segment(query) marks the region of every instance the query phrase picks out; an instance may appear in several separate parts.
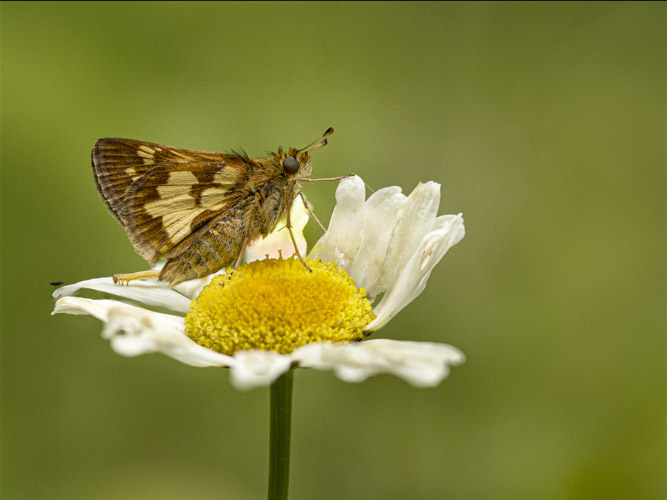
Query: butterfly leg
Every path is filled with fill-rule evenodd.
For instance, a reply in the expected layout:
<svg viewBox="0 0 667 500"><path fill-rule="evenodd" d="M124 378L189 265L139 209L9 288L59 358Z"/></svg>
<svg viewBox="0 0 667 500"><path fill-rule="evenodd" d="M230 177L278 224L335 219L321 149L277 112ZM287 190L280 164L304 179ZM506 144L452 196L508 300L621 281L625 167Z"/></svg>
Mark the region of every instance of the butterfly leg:
<svg viewBox="0 0 667 500"><path fill-rule="evenodd" d="M305 207L315 220L321 229L326 233L326 230L313 211L307 201L304 195L301 190L298 190L297 193L301 198Z"/></svg>
<svg viewBox="0 0 667 500"><path fill-rule="evenodd" d="M233 267L233 269L235 269L239 266L244 254L249 241L249 237L247 234L243 242L241 250L237 258Z"/></svg>
<svg viewBox="0 0 667 500"><path fill-rule="evenodd" d="M290 235L296 254L301 262L308 271L312 272L312 270L306 263L301 255L292 230L291 219L290 214L290 210L287 210L287 217L286 226Z"/></svg>
<svg viewBox="0 0 667 500"><path fill-rule="evenodd" d="M332 181L341 180L346 178L355 176L357 174L348 174L343 176L331 178L310 179L308 178L299 178L298 180L301 182L313 183L315 182Z"/></svg>
<svg viewBox="0 0 667 500"><path fill-rule="evenodd" d="M141 279L159 278L160 270L149 270L147 271L142 271L133 273L123 274L115 274L113 277L113 281L115 284L128 285L130 281Z"/></svg>

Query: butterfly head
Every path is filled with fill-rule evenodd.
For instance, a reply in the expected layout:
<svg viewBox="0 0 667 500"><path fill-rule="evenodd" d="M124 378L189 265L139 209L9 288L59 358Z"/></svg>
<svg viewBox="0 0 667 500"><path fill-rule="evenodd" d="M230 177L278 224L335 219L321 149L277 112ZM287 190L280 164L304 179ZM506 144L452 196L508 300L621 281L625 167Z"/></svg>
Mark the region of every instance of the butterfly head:
<svg viewBox="0 0 667 500"><path fill-rule="evenodd" d="M333 128L330 127L323 136L304 148L298 150L294 148L290 149L287 153L279 153L280 156L279 161L285 173L289 176L308 177L312 174L312 163L309 152L319 147L326 145L328 141L327 139L333 132Z"/></svg>

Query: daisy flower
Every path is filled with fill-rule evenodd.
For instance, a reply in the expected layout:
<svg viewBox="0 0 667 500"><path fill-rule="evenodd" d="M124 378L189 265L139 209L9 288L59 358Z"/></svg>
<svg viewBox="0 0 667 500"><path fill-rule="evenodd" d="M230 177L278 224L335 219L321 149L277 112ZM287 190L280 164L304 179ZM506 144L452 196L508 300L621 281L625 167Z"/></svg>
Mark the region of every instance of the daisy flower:
<svg viewBox="0 0 667 500"><path fill-rule="evenodd" d="M448 375L449 368L465 361L462 351L446 344L366 338L380 328L423 291L433 268L453 245L462 239L465 231L461 214L437 216L441 186L434 182L421 183L406 197L397 186L377 190L366 200L363 180L356 176L341 180L336 192L336 205L327 231L306 257L311 273L295 258L282 259L280 252L293 247L284 225L249 249L245 258L278 257L249 262L230 272L193 280L171 287L152 281L135 281L126 286L114 285L111 277L92 279L59 288L53 294L57 300L53 313L93 315L104 323L102 333L116 353L127 356L158 352L193 366L223 366L229 368L232 384L242 390L270 384L294 366L333 371L341 380L357 383L382 372L396 375L416 387L435 386ZM306 250L302 231L309 218L300 199L293 204L293 230L302 254ZM72 295L83 288L112 294L128 301L76 297ZM174 315L151 310L158 307L173 311Z"/></svg>
<svg viewBox="0 0 667 500"><path fill-rule="evenodd" d="M462 215L437 216L441 186L433 181L418 185L408 197L397 187L383 188L365 200L364 182L356 176L341 180L336 192L336 205L327 231L306 258L309 270L296 258L282 258L281 251L294 245L283 225L249 250L245 256L251 260L266 255L267 259L251 261L232 271L185 282L173 287L151 281L136 281L127 286L114 285L111 277L84 281L55 290L57 301L53 313L88 314L104 322L102 333L117 353L130 357L157 351L192 366L223 366L229 368L233 385L242 390L270 384L270 426L269 499L286 499L288 494L293 366L333 371L342 381L359 382L378 373L391 373L418 387L435 386L448 375L449 367L464 362L463 352L446 344L365 338L385 324L423 291L433 268L453 245L465 236ZM309 218L300 198L294 205L291 217L297 246L302 254L306 249L302 231ZM113 294L144 306L109 299L95 300L71 295L83 288ZM160 313L149 307L167 308L177 314Z"/></svg>

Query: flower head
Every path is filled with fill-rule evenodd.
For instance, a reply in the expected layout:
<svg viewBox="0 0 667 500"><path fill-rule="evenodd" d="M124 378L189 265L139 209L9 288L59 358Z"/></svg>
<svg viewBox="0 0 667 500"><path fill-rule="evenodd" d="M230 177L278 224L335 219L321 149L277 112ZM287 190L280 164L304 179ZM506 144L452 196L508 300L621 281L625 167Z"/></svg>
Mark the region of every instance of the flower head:
<svg viewBox="0 0 667 500"><path fill-rule="evenodd" d="M449 249L464 236L464 225L460 215L436 216L441 186L432 182L421 184L407 197L396 187L382 188L366 200L363 181L357 177L342 180L336 192L337 204L327 231L314 247L308 260L312 274L296 259L268 259L245 264L233 271L186 282L171 288L156 282L133 282L128 286L113 285L111 278L94 279L63 287L53 293L57 300L54 313L90 314L105 322L103 333L117 353L127 356L159 351L192 366L225 366L230 368L233 385L244 389L270 384L293 365L333 371L343 380L356 383L378 373L392 373L417 386L435 386L447 375L450 365L461 364L465 358L458 349L444 344L398 341L383 339L363 340L367 334L380 328L423 291L431 271ZM160 313L116 300L96 300L70 296L81 288L98 290L151 306L162 306L185 316ZM278 229L247 254L255 257L286 235ZM300 201L294 203L292 220L304 220L305 209ZM305 243L301 231L306 222L295 230L300 248Z"/></svg>
<svg viewBox="0 0 667 500"><path fill-rule="evenodd" d="M363 339L363 328L375 318L371 304L365 297L365 290L357 288L345 271L334 264L306 259L311 271L307 270L298 259L286 260L269 259L252 262L227 275L217 275L193 302L185 318L186 332L196 342L210 349L231 355L240 350L257 349L289 354L297 347L314 342L346 342Z"/></svg>

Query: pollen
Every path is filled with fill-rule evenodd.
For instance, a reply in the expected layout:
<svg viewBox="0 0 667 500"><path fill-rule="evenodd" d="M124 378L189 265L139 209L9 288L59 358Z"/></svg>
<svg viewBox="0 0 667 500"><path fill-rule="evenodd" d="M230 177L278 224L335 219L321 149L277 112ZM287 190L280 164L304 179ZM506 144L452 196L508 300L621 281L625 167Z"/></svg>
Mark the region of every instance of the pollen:
<svg viewBox="0 0 667 500"><path fill-rule="evenodd" d="M202 346L229 355L239 350L257 349L285 354L304 344L325 341L339 343L363 339L363 328L375 318L371 304L366 297L366 290L357 288L353 279L331 262L323 263L318 260L305 259L312 271L311 273L297 258L285 259L269 259L248 263L224 275L217 275L192 303L185 320L187 335Z"/></svg>

